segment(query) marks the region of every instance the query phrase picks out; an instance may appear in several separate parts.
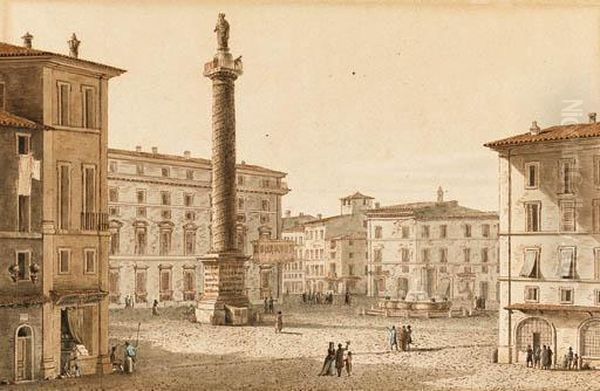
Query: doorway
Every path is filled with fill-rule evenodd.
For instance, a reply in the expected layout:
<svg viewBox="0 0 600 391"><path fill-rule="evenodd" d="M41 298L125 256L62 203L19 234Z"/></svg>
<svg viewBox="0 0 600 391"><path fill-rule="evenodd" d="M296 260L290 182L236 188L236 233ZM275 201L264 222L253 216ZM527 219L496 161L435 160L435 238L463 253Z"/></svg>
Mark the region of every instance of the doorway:
<svg viewBox="0 0 600 391"><path fill-rule="evenodd" d="M17 329L15 352L15 358L16 362L15 371L15 381L22 381L33 380L33 335L31 327L24 324Z"/></svg>

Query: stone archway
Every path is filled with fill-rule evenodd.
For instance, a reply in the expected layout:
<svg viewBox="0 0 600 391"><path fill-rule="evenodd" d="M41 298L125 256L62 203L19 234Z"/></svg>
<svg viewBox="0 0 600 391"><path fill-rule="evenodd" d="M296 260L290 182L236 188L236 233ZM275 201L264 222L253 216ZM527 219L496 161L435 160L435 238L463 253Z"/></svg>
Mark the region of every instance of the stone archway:
<svg viewBox="0 0 600 391"><path fill-rule="evenodd" d="M33 348L34 344L33 337L33 329L28 325L21 325L16 329L15 348L15 382L33 380L33 365L34 361L33 356L34 352Z"/></svg>
<svg viewBox="0 0 600 391"><path fill-rule="evenodd" d="M554 341L554 333L552 325L545 319L538 317L530 317L523 320L517 325L515 335L515 342L517 362L519 361L519 356L526 352L528 345L535 349L535 347L545 345L551 347L555 354L554 355L553 360L555 360L556 352Z"/></svg>
<svg viewBox="0 0 600 391"><path fill-rule="evenodd" d="M591 319L584 322L579 329L579 351L583 357L596 359L600 359L600 319Z"/></svg>

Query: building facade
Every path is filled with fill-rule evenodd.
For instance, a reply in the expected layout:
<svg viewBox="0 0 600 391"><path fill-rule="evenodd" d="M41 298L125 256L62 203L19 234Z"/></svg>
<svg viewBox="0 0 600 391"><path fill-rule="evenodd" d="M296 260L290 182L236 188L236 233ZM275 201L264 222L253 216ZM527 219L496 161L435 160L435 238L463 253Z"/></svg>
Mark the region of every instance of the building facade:
<svg viewBox="0 0 600 391"><path fill-rule="evenodd" d="M4 212L0 224L0 269L8 273L0 281L0 328L5 332L0 339L0 380L17 382L57 377L67 369L69 354L74 347L80 349L82 374L111 372L108 351L108 300L107 159L108 113L107 109L108 79L123 74L123 70L78 58L78 42L74 34L70 42L70 56L32 49L32 35L25 34L23 47L0 43L0 145L2 149L0 165L0 203Z"/></svg>
<svg viewBox="0 0 600 391"><path fill-rule="evenodd" d="M524 362L527 345L535 346L548 345L555 352L554 359L562 357L571 346L587 362L600 362L600 153L598 148L600 141L600 126L592 113L590 123L550 127L543 130L534 122L529 132L485 145L499 154L500 176L500 276L501 298L498 351L500 362Z"/></svg>
<svg viewBox="0 0 600 391"><path fill-rule="evenodd" d="M366 274L367 256L366 223L365 212L373 207L373 198L358 192L340 200L340 215L332 216L323 218L320 214L317 218L303 216L285 218L286 224L282 234L283 237L296 243L295 249L296 259L285 267L283 271L283 286L285 291L291 293L314 292L332 292L339 295L348 291L354 294L366 294Z"/></svg>
<svg viewBox="0 0 600 391"><path fill-rule="evenodd" d="M384 297L403 300L409 295L421 298L452 301L453 305L470 306L475 296L482 298L486 308L497 308L497 284L498 214L489 212L484 212L460 206L456 201L444 201L441 190L437 202L418 202L377 208L367 212L368 230L368 292L369 296Z"/></svg>
<svg viewBox="0 0 600 391"><path fill-rule="evenodd" d="M109 178L110 286L110 300L113 307L123 306L128 295L136 306L150 306L155 299L163 305L193 304L203 292L203 269L198 257L209 252L211 240L211 160L192 157L188 151L182 156L162 154L154 147L149 153L137 147L135 151L109 149ZM249 257L253 255L252 241L259 239L259 229L269 231L274 238L279 237L281 222L281 197L288 192L287 185L282 180L287 174L243 163L237 165L237 238L240 249ZM252 301L260 299L261 267L251 259L246 263L246 290ZM276 281L277 275L271 276ZM279 293L274 289L272 294Z"/></svg>

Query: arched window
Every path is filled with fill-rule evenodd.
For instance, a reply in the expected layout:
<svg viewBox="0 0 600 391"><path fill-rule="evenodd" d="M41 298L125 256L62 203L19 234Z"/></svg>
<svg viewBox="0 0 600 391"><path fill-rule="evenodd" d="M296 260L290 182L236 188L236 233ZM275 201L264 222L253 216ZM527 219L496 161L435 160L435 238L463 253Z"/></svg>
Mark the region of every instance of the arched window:
<svg viewBox="0 0 600 391"><path fill-rule="evenodd" d="M581 328L580 335L581 347L580 351L582 356L587 357L592 357L596 358L600 357L600 320L595 320L587 323Z"/></svg>
<svg viewBox="0 0 600 391"><path fill-rule="evenodd" d="M516 338L517 348L518 351L525 352L529 344L533 348L544 345L549 346L553 346L553 333L552 328L548 321L537 317L526 319L519 324L517 328Z"/></svg>

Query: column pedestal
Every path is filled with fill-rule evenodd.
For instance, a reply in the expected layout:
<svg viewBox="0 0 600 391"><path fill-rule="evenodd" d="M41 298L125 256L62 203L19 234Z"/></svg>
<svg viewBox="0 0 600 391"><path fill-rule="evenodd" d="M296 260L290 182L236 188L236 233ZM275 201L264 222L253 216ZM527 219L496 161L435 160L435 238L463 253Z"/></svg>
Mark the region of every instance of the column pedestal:
<svg viewBox="0 0 600 391"><path fill-rule="evenodd" d="M246 325L252 323L254 314L248 299L244 292L245 263L248 257L238 252L226 253L208 254L200 259L204 267L204 293L195 310L196 322L217 325Z"/></svg>

